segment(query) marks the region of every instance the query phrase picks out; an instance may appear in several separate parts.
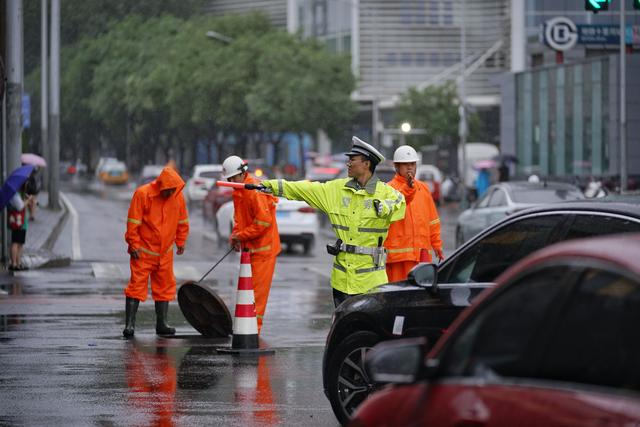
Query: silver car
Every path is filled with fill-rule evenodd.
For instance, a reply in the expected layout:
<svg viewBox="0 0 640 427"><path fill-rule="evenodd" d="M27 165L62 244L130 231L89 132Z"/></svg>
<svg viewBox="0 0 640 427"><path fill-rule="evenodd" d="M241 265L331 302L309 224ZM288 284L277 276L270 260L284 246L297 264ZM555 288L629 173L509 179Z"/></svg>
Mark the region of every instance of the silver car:
<svg viewBox="0 0 640 427"><path fill-rule="evenodd" d="M571 184L554 182L540 182L536 183L525 181L514 181L497 183L489 187L484 195L470 208L466 210L459 216L456 229L456 246L460 245L486 228L507 216L519 210L539 205L558 202L586 199L584 195L579 188Z"/></svg>

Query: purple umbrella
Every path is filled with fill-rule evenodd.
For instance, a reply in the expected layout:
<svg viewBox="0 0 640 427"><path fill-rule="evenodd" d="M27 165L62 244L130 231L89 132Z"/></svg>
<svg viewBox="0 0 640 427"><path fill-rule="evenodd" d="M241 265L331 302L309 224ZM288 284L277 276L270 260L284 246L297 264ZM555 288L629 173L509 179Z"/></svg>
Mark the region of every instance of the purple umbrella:
<svg viewBox="0 0 640 427"><path fill-rule="evenodd" d="M6 207L11 199L29 177L34 169L34 165L25 165L14 170L8 177L0 190L0 210Z"/></svg>

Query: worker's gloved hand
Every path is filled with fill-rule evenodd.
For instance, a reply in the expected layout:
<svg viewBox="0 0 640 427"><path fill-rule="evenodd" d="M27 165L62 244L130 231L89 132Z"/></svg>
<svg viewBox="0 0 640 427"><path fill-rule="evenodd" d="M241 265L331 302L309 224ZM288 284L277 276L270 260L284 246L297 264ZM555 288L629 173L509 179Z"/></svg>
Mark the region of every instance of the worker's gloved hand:
<svg viewBox="0 0 640 427"><path fill-rule="evenodd" d="M382 217L384 214L384 207L383 203L379 200L378 199L374 199L373 201L373 205L375 209L376 213L376 214L378 217Z"/></svg>
<svg viewBox="0 0 640 427"><path fill-rule="evenodd" d="M438 249L434 248L434 253L435 251L437 258L438 256L439 261L443 261L445 258L444 254L442 250L443 249Z"/></svg>
<svg viewBox="0 0 640 427"><path fill-rule="evenodd" d="M414 178L413 174L409 173L407 175L407 181L410 188L413 188L414 184Z"/></svg>
<svg viewBox="0 0 640 427"><path fill-rule="evenodd" d="M239 252L241 249L241 243L237 236L232 234L230 238L230 244L233 249L237 252Z"/></svg>
<svg viewBox="0 0 640 427"><path fill-rule="evenodd" d="M185 247L183 246L177 246L177 255L182 255L184 253Z"/></svg>
<svg viewBox="0 0 640 427"><path fill-rule="evenodd" d="M132 259L139 259L139 251L130 247L129 246L128 252L130 255Z"/></svg>

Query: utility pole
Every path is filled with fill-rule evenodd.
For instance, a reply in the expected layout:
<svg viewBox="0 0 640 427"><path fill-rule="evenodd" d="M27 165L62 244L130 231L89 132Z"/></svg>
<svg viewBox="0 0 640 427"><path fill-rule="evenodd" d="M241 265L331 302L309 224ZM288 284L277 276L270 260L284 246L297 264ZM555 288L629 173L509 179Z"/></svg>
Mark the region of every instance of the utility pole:
<svg viewBox="0 0 640 427"><path fill-rule="evenodd" d="M7 119L6 162L7 170L9 173L21 165L20 159L22 142L22 116L23 68L23 5L22 0L6 0L6 15L7 35L6 40L7 76L6 95Z"/></svg>
<svg viewBox="0 0 640 427"><path fill-rule="evenodd" d="M48 140L50 147L50 161L48 166L49 178L49 208L56 210L60 209L59 198L59 118L60 103L59 101L60 87L59 71L60 47L60 0L51 0L51 20L50 51L51 55L50 64L50 90L49 133Z"/></svg>
<svg viewBox="0 0 640 427"><path fill-rule="evenodd" d="M48 64L48 50L47 46L48 42L48 17L47 6L48 0L41 0L41 121L41 152L50 168L51 162L49 151L49 147L47 142L48 138ZM43 177L44 189L49 190L49 173L43 173Z"/></svg>
<svg viewBox="0 0 640 427"><path fill-rule="evenodd" d="M461 177L462 187L461 204L463 208L467 208L467 194L466 181L467 175L466 142L468 130L467 128L466 99L466 84L465 80L466 68L466 21L465 17L466 1L461 0L461 21L460 25L461 31L460 53L461 59L461 70L459 90L460 103L459 110L460 121L459 124L460 148L462 154L461 159Z"/></svg>
<svg viewBox="0 0 640 427"><path fill-rule="evenodd" d="M623 0L620 3L620 181L621 179L620 188L621 193L627 192L627 137L626 114L626 65L625 26L625 1Z"/></svg>

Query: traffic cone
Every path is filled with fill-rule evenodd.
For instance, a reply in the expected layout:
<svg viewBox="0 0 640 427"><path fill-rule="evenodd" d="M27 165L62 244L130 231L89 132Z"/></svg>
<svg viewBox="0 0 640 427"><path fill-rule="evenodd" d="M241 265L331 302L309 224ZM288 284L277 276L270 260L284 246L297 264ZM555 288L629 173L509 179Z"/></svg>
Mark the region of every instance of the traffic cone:
<svg viewBox="0 0 640 427"><path fill-rule="evenodd" d="M422 248L421 247L420 254L420 262L423 263L430 263L431 261L431 257L428 249Z"/></svg>
<svg viewBox="0 0 640 427"><path fill-rule="evenodd" d="M272 353L275 351L268 349L260 349L255 305L254 289L252 281L252 273L250 261L250 254L248 250L241 251L240 269L233 327L233 331L232 344L231 348L219 348L218 352L237 353Z"/></svg>

